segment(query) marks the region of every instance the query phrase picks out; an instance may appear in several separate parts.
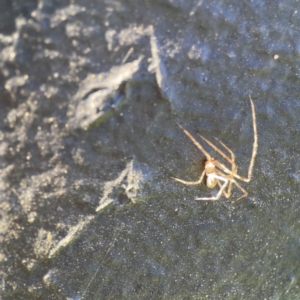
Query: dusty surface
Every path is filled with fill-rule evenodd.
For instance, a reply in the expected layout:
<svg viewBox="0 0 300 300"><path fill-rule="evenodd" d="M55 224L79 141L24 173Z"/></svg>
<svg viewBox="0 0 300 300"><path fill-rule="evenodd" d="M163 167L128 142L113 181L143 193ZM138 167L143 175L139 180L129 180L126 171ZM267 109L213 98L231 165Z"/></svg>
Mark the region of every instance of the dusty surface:
<svg viewBox="0 0 300 300"><path fill-rule="evenodd" d="M0 273L1 299L296 299L300 292L299 236L300 232L299 164L300 95L299 74L300 58L299 15L299 1L170 1L91 1L2 1L0 5L0 242ZM203 184L199 186L184 186L169 177L176 176L189 180L197 180L202 170L203 154L193 145L176 124L180 123L194 135L200 133L209 139L215 135L235 151L239 174L246 176L251 154L253 139L251 112L248 96L250 92L256 106L259 143L252 181L242 184L250 194L232 207L224 196L217 202L195 202L194 197L214 195L218 189L210 190ZM235 189L232 197L238 197L239 191Z"/></svg>

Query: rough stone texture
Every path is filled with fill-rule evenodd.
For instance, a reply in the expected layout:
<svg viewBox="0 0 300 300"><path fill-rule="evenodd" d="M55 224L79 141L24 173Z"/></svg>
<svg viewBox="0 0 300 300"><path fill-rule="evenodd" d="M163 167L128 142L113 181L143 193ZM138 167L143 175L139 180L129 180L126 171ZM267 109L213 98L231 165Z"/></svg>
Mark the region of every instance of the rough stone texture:
<svg viewBox="0 0 300 300"><path fill-rule="evenodd" d="M49 0L14 1L0 0L0 273L1 299L298 299L300 292L299 236L300 232L300 164L299 160L300 98L299 72L300 62L300 4L298 0L196 1L166 0L67 1ZM217 202L194 201L194 197L214 195L218 189L210 190L204 185L186 186L172 180L171 175L195 181L201 172L204 156L190 141L175 123L180 123L194 135L200 133L210 139L215 135L234 150L240 174L246 176L252 150L253 136L249 93L256 105L259 140L258 154L251 183L242 183L250 195L232 206L224 196ZM234 189L233 197L238 197L239 191Z"/></svg>

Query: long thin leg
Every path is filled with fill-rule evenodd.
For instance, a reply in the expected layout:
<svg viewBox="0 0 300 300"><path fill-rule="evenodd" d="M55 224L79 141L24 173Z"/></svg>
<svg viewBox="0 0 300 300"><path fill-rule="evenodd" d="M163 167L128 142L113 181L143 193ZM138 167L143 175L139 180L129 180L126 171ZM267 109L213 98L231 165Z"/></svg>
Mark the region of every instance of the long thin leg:
<svg viewBox="0 0 300 300"><path fill-rule="evenodd" d="M232 160L223 152L216 146L211 142L202 136L203 135L198 134L200 137L201 138L208 144L217 152L223 157L230 163L232 163ZM226 146L220 141L216 138L215 139L219 142L228 150L229 148ZM229 150L230 152L232 151L230 150Z"/></svg>
<svg viewBox="0 0 300 300"><path fill-rule="evenodd" d="M243 193L244 194L235 200L230 203L233 204L243 198L247 196L248 194L248 192L243 188L242 188L240 184L230 176L228 175L223 174L219 171L217 171L218 174L224 178L226 178L238 187ZM223 192L226 198L229 198L231 195L231 193L226 193L225 190ZM222 187L222 184L218 181L217 181L219 186Z"/></svg>
<svg viewBox="0 0 300 300"><path fill-rule="evenodd" d="M234 163L235 159L235 156L233 152L228 146L218 139L219 138L213 137L231 154L231 159L227 161L231 162L229 163Z"/></svg>
<svg viewBox="0 0 300 300"><path fill-rule="evenodd" d="M230 202L232 203L230 204L233 204L243 198L247 196L248 194L248 192L244 189L234 180L231 182L234 183L243 193L244 194L235 200ZM223 189L223 193L227 199L231 196L231 193L226 193L225 189L224 191ZM222 188L222 185L219 180L217 181L220 188Z"/></svg>
<svg viewBox="0 0 300 300"><path fill-rule="evenodd" d="M208 153L196 139L185 129L179 124L178 125L183 131L192 141L198 149L202 151L206 157L207 160L211 160L212 158Z"/></svg>
<svg viewBox="0 0 300 300"><path fill-rule="evenodd" d="M249 182L251 179L251 175L249 180L249 178L246 178L242 177L234 172L233 172L230 170L225 166L221 163L217 161L214 161L215 165L219 167L221 170L230 175L230 174L234 176L231 177L234 177L240 180L245 182Z"/></svg>
<svg viewBox="0 0 300 300"><path fill-rule="evenodd" d="M230 176L232 178L232 182L234 182L233 177L234 177L240 180L245 182L249 182L251 178L250 176L250 179L242 177L235 173L230 170L222 164L220 162L216 161L214 162L217 167L218 167L223 171L229 175L225 175L228 176Z"/></svg>
<svg viewBox="0 0 300 300"><path fill-rule="evenodd" d="M231 155L231 160L232 166L230 179L228 188L227 193L229 195L231 194L232 184L232 180L237 172L237 168L235 162L235 156L232 150L222 142L218 139L214 137ZM225 190L224 192L224 193L226 197Z"/></svg>
<svg viewBox="0 0 300 300"><path fill-rule="evenodd" d="M223 189L223 193L227 199L230 197L231 193L229 193L224 190ZM220 181L220 180L217 179L217 182L220 188L221 189L223 185L222 184Z"/></svg>
<svg viewBox="0 0 300 300"><path fill-rule="evenodd" d="M233 181L233 182L244 194L235 200L230 202L232 203L230 204L233 204L240 200L241 199L247 196L248 194L248 192L244 189L234 180Z"/></svg>
<svg viewBox="0 0 300 300"><path fill-rule="evenodd" d="M252 170L253 168L256 155L258 146L258 137L256 124L256 120L255 107L251 97L251 95L249 95L249 97L251 104L252 112L253 124L254 140L253 147L252 156L249 167L248 174L248 178L246 178L245 182L250 182L252 175Z"/></svg>
<svg viewBox="0 0 300 300"><path fill-rule="evenodd" d="M171 178L177 181L187 185L196 185L201 183L203 179L205 174L205 170L204 169L198 181L185 181L178 178L172 177Z"/></svg>
<svg viewBox="0 0 300 300"><path fill-rule="evenodd" d="M215 170L216 174L224 178L228 179L229 183L229 185L233 186L232 185L232 184L234 180L232 176L233 175L228 175L224 174L221 172L217 170ZM223 192L226 198L229 198L231 195L231 187L229 190L229 187L226 193L226 190L223 190ZM218 179L217 182L220 188L222 188L222 185L220 181Z"/></svg>
<svg viewBox="0 0 300 300"><path fill-rule="evenodd" d="M220 196L221 198L222 193L226 187L228 183L229 180L228 179L218 175L214 174L210 176L214 176L215 178L220 180L224 182L223 186L221 188L218 193L215 197L208 197L200 198L196 197L195 200L210 200L214 201L219 200Z"/></svg>

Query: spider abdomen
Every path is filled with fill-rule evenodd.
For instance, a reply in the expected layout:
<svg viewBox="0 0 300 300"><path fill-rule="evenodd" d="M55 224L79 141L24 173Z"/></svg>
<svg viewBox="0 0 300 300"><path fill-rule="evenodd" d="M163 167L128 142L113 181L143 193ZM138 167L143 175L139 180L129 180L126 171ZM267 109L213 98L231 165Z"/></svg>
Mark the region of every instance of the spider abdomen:
<svg viewBox="0 0 300 300"><path fill-rule="evenodd" d="M215 187L217 183L217 179L212 175L214 174L208 174L206 180L207 187L212 188L214 188Z"/></svg>

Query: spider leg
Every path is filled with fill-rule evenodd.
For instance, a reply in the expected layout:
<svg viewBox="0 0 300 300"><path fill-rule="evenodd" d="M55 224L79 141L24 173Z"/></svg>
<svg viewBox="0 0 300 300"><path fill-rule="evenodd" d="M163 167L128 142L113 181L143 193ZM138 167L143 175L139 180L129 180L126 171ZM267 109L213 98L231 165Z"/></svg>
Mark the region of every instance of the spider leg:
<svg viewBox="0 0 300 300"><path fill-rule="evenodd" d="M252 155L248 171L248 178L247 178L242 181L249 182L250 182L252 175L252 170L253 168L256 155L258 146L258 136L257 132L256 119L255 108L254 104L250 95L249 96L249 100L250 98L252 112L253 126L254 139Z"/></svg>
<svg viewBox="0 0 300 300"><path fill-rule="evenodd" d="M238 175L234 172L230 170L224 165L218 161L216 160L215 159L214 164L224 172L229 175L231 175L235 177L241 177ZM234 164L235 165L235 169L236 169L236 165Z"/></svg>
<svg viewBox="0 0 300 300"><path fill-rule="evenodd" d="M230 203L233 204L243 198L247 196L248 194L248 192L243 188L242 188L240 184L230 176L225 174L222 174L222 172L216 170L219 175L224 178L226 178L238 187L243 193L244 194L235 200ZM223 192L226 198L229 198L231 195L231 191L230 191L226 193L225 190ZM219 186L222 187L222 184L218 181L217 181Z"/></svg>
<svg viewBox="0 0 300 300"><path fill-rule="evenodd" d="M232 203L230 204L233 204L240 200L241 199L247 196L248 194L248 192L244 189L234 180L233 181L233 182L244 194L235 200L230 202Z"/></svg>
<svg viewBox="0 0 300 300"><path fill-rule="evenodd" d="M227 199L228 198L231 196L231 187L234 180L232 176L233 175L228 175L224 174L221 172L217 170L215 170L218 175L224 178L228 179L230 187L230 188L228 187L227 193L226 190L223 190L223 193ZM217 182L220 188L222 188L222 184L217 178Z"/></svg>
<svg viewBox="0 0 300 300"><path fill-rule="evenodd" d="M223 171L227 174L232 175L232 177L233 177L245 182L249 182L250 180L247 178L242 177L237 174L234 172L230 170L221 163L217 161L214 162L216 166L217 166ZM250 178L251 180L251 177Z"/></svg>
<svg viewBox="0 0 300 300"><path fill-rule="evenodd" d="M227 192L224 190L223 189L223 193L227 199L229 198L231 193ZM220 180L217 179L217 182L220 188L221 189L223 185L222 184L220 181Z"/></svg>
<svg viewBox="0 0 300 300"><path fill-rule="evenodd" d="M232 171L231 178L232 179L233 179L235 174L237 173L237 167L235 163L235 156L232 150L221 141L215 137L214 137L227 151L231 154L232 166L231 173ZM229 195L231 194L232 184L233 183L231 179L228 187L227 194ZM225 197L226 195L224 191Z"/></svg>
<svg viewBox="0 0 300 300"><path fill-rule="evenodd" d="M230 203L233 204L243 198L247 196L248 194L248 193L245 189L241 187L239 183L234 180L231 176L227 177L229 175L222 174L222 173L218 171L218 174L223 177L228 179L230 182L235 184L243 193L244 194L235 200ZM231 190L227 192L224 190L223 189L223 193L227 199L228 198L231 196ZM222 188L222 186L221 182L217 179L217 182L220 188Z"/></svg>
<svg viewBox="0 0 300 300"><path fill-rule="evenodd" d="M205 170L204 169L198 181L185 181L178 178L172 177L171 178L177 181L187 185L196 185L201 183L203 179L205 174Z"/></svg>
<svg viewBox="0 0 300 300"><path fill-rule="evenodd" d="M203 135L198 134L200 137L201 138L208 144L217 152L223 157L230 163L232 163L232 160L223 152L216 146L211 142L202 136ZM215 139L219 142L231 153L233 152L228 148L228 147L216 138Z"/></svg>
<svg viewBox="0 0 300 300"><path fill-rule="evenodd" d="M211 197L197 198L196 196L195 200L210 200L214 201L219 200L220 196L221 198L222 193L226 187L229 181L228 179L222 176L221 176L214 174L210 176L214 176L215 178L220 180L224 182L223 186L220 189L218 193L215 197Z"/></svg>
<svg viewBox="0 0 300 300"><path fill-rule="evenodd" d="M244 194L235 200L230 202L232 203L230 204L233 204L240 200L241 199L247 196L248 194L248 192L244 189L234 180L231 182L234 183ZM223 193L227 199L231 196L231 191L226 193L225 189L224 191L223 189ZM219 187L222 188L222 185L220 181L218 180L217 180Z"/></svg>
<svg viewBox="0 0 300 300"><path fill-rule="evenodd" d="M179 124L178 125L183 131L192 141L197 148L204 153L205 157L206 155L207 160L211 160L212 158L208 153L196 139L185 129Z"/></svg>

